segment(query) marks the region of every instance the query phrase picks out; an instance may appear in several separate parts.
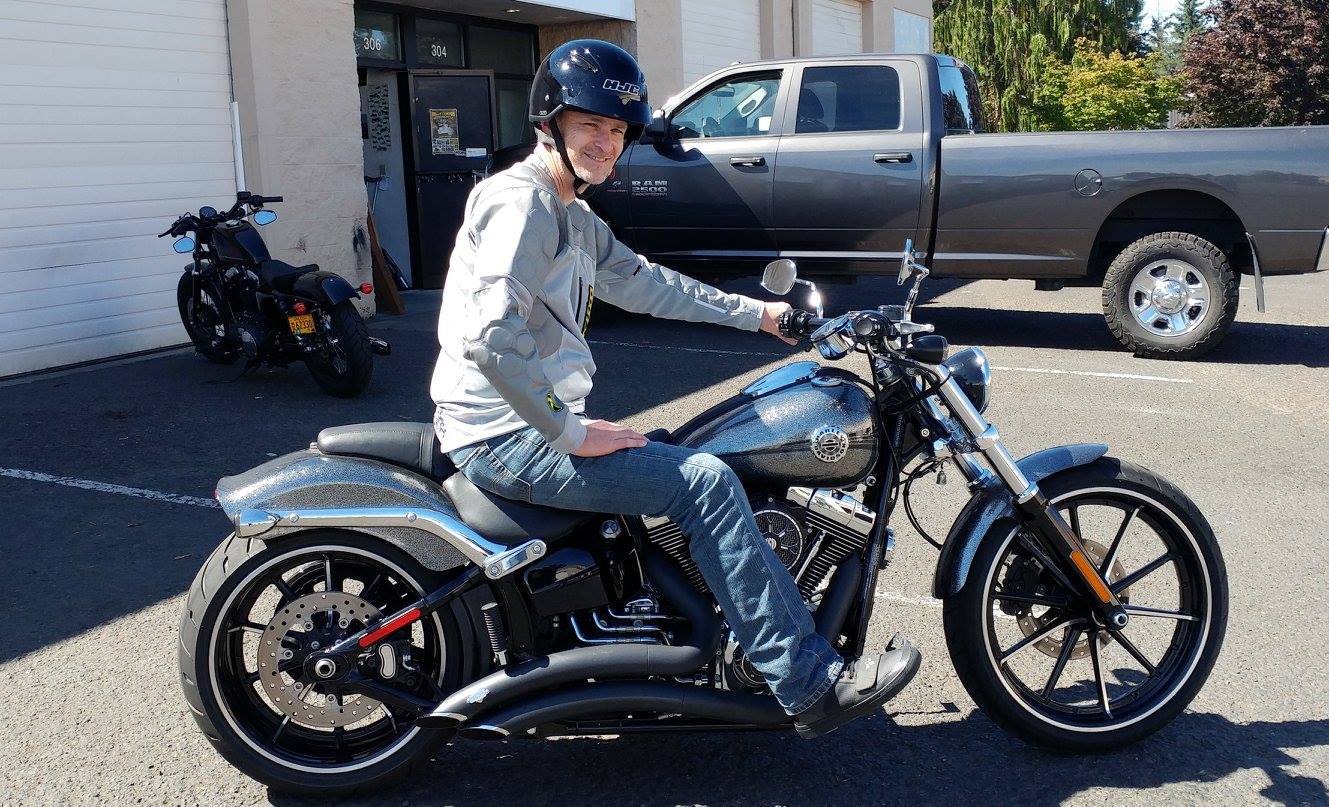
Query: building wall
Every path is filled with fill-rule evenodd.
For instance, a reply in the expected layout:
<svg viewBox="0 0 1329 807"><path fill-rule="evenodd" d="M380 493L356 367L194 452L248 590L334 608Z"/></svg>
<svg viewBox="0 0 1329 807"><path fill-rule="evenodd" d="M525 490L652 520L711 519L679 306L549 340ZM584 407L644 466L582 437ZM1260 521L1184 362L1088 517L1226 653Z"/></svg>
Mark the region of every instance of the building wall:
<svg viewBox="0 0 1329 807"><path fill-rule="evenodd" d="M285 198L285 202L275 207L281 218L263 232L275 257L296 265L315 263L348 279L355 285L373 280L368 250L354 245L364 243L367 197L365 189L356 60L352 46L353 0L227 0L234 90L240 106L248 189ZM363 313L372 313L372 298L359 301Z"/></svg>

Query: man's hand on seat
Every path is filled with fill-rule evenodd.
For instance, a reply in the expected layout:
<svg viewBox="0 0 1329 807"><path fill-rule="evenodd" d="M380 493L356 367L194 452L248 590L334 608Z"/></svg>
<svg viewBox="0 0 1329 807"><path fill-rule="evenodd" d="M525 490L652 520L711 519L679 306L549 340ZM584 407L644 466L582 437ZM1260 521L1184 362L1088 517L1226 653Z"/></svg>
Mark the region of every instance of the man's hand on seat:
<svg viewBox="0 0 1329 807"><path fill-rule="evenodd" d="M626 426L603 420L590 420L585 423L587 431L586 436L580 447L572 452L573 456L586 457L594 457L607 455L620 450L637 447L644 447L649 442L644 435Z"/></svg>
<svg viewBox="0 0 1329 807"><path fill-rule="evenodd" d="M792 307L786 302L765 302L760 329L775 336L787 344L792 345L798 344L797 340L788 338L781 334L779 328L779 317Z"/></svg>

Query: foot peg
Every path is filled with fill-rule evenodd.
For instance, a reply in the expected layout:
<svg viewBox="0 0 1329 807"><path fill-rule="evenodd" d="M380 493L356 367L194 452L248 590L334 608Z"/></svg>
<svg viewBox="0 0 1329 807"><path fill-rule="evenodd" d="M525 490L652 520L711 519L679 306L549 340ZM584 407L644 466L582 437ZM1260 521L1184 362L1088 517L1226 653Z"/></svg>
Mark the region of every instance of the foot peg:
<svg viewBox="0 0 1329 807"><path fill-rule="evenodd" d="M391 346L386 340L376 337L369 337L369 345L372 353L376 355L383 356L391 355Z"/></svg>

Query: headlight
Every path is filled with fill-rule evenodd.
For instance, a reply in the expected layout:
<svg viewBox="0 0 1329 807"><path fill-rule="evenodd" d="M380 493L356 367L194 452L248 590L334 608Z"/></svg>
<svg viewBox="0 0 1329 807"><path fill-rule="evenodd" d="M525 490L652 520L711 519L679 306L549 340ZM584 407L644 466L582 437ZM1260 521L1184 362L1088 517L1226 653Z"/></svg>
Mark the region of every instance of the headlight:
<svg viewBox="0 0 1329 807"><path fill-rule="evenodd" d="M979 412L984 412L988 404L988 393L990 381L990 366L984 353L980 348L972 347L958 352L942 362L951 372L960 387Z"/></svg>

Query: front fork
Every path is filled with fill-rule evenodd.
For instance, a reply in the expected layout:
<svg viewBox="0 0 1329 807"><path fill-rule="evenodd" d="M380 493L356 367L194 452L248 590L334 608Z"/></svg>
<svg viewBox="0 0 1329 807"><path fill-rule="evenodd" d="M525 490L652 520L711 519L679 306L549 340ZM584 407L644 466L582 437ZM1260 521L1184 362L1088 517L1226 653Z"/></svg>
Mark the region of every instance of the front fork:
<svg viewBox="0 0 1329 807"><path fill-rule="evenodd" d="M1080 538L1034 482L1026 477L1000 439L997 428L986 420L965 394L946 366L932 368L940 378L938 393L983 456L1011 493L1026 528L1037 537L1044 550L1051 553L1051 557L1039 559L1051 572L1086 597L1105 625L1118 630L1128 625L1129 617L1110 585L1086 553ZM957 455L957 460L971 481L983 471L961 455Z"/></svg>

